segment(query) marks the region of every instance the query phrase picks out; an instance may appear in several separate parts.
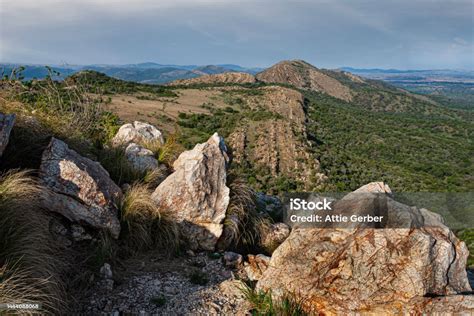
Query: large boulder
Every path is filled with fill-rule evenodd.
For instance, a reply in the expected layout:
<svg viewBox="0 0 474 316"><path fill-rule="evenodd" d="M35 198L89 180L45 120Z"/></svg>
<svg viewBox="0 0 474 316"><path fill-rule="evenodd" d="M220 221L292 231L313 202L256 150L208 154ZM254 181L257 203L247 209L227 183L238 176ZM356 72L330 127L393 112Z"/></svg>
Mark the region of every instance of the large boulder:
<svg viewBox="0 0 474 316"><path fill-rule="evenodd" d="M135 143L130 143L125 150L125 154L133 169L139 172L144 172L158 168L159 164L152 151L145 148Z"/></svg>
<svg viewBox="0 0 474 316"><path fill-rule="evenodd" d="M117 204L122 196L121 190L110 178L108 173L99 163L83 157L73 150L60 140L53 138L43 154L40 169L40 176L44 184L51 190L44 199L50 209L59 213L74 222L84 223L95 228L108 230L114 238L118 238L120 231L120 223L118 217L118 209Z"/></svg>
<svg viewBox="0 0 474 316"><path fill-rule="evenodd" d="M226 175L229 159L224 141L216 132L206 143L196 145L192 150L183 152L173 164L174 172L169 176L157 187L152 196L156 203L164 209L171 210L175 218L180 224L182 235L191 249L214 250L216 243L223 231L223 223L229 202L229 189L226 185Z"/></svg>
<svg viewBox="0 0 474 316"><path fill-rule="evenodd" d="M0 158L8 144L11 131L13 128L15 121L15 115L13 114L9 114L7 115L0 113Z"/></svg>
<svg viewBox="0 0 474 316"><path fill-rule="evenodd" d="M138 143L158 141L164 143L163 135L157 128L150 124L138 121L133 121L135 122L122 125L119 129L117 133L112 140L112 144L115 146L123 145L127 145L130 143Z"/></svg>
<svg viewBox="0 0 474 316"><path fill-rule="evenodd" d="M257 285L258 289L266 291L271 289L274 296L279 296L288 293L294 293L303 301L307 310L311 312L336 313L379 311L381 308L390 311L394 308L427 296L444 296L471 291L465 269L468 251L464 243L458 239L449 228L445 226L438 216L427 210L408 206L395 201L388 194L391 190L383 183L373 183L347 195L341 200L341 204L349 214L351 210L356 213L370 205L381 195L385 196L387 221L396 227L408 228L372 228L356 226L332 228L294 227L289 236L273 253L268 269L264 272Z"/></svg>

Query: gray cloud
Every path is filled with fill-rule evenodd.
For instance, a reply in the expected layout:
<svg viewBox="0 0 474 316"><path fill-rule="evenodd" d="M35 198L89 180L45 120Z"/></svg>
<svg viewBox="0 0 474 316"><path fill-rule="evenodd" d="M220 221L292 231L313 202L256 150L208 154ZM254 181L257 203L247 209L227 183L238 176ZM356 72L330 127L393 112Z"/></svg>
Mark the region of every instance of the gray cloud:
<svg viewBox="0 0 474 316"><path fill-rule="evenodd" d="M147 61L186 64L237 63L249 66L266 66L283 59L296 58L304 59L318 66L332 68L341 66L399 68L474 68L474 6L472 1L420 0L360 0L356 1L334 0L299 1L267 0L242 1L222 0L138 0L130 1L108 0L18 0L1 2L0 11L0 61L47 63L130 63Z"/></svg>

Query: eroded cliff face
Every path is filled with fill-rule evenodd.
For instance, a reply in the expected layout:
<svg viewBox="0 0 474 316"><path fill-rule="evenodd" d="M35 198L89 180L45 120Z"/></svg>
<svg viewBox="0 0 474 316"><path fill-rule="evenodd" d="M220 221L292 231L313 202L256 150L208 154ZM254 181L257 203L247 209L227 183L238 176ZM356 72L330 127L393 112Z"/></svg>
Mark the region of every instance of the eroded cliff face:
<svg viewBox="0 0 474 316"><path fill-rule="evenodd" d="M296 90L278 86L261 87L262 95L245 97L245 103L253 109L262 109L273 114L271 118L257 121L244 121L229 137L229 143L233 151L233 157L235 162L240 164L249 163L252 167L257 169L263 167L268 169L272 176L285 176L305 183L308 189L312 186L322 182L325 177L320 171L319 163L313 156L311 152L312 145L308 140L306 130L306 116L304 108L304 96Z"/></svg>
<svg viewBox="0 0 474 316"><path fill-rule="evenodd" d="M257 81L253 75L247 73L233 72L227 72L227 73L207 75L201 76L196 78L176 80L167 85L183 85L185 86L199 84L221 84L232 83L237 84L250 83L254 83Z"/></svg>

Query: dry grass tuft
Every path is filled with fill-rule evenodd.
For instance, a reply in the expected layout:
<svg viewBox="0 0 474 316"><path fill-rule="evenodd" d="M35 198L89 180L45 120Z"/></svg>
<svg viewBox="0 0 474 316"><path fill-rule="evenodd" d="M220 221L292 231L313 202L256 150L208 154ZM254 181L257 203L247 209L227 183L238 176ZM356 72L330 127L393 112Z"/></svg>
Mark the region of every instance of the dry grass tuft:
<svg viewBox="0 0 474 316"><path fill-rule="evenodd" d="M126 183L130 184L142 180L145 175L145 172L140 172L135 169L131 164L128 159L125 152L126 146L107 146L97 151L97 159L104 168L108 171L111 178L119 185Z"/></svg>
<svg viewBox="0 0 474 316"><path fill-rule="evenodd" d="M176 224L168 213L157 206L151 197L151 193L146 184L135 183L131 187L125 194L121 204L121 217L123 224L124 232L124 240L130 250L134 251L150 249L158 247L168 251L171 253L177 250L179 241L178 229Z"/></svg>
<svg viewBox="0 0 474 316"><path fill-rule="evenodd" d="M169 176L171 172L168 166L161 164L159 167L149 171L146 173L143 179L143 183L147 185L147 186L150 190L154 190L163 181Z"/></svg>
<svg viewBox="0 0 474 316"><path fill-rule="evenodd" d="M168 135L164 144L162 144L159 140L147 141L140 143L140 145L147 149L151 150L154 154L159 163L163 163L167 165L167 166L171 166L176 159L179 154L183 149L181 145L177 142L178 136L175 132L174 134Z"/></svg>
<svg viewBox="0 0 474 316"><path fill-rule="evenodd" d="M224 224L224 232L219 243L225 248L230 245L237 249L242 249L244 252L264 249L264 245L262 245L263 236L267 233L272 222L271 217L259 213L256 204L256 193L249 187L245 181L231 174L228 178L228 185L230 189L230 202L227 211L227 215Z"/></svg>
<svg viewBox="0 0 474 316"><path fill-rule="evenodd" d="M1 274L0 283L0 303L13 303L34 302L42 304L43 308L51 312L64 311L64 284L59 274L67 267L60 255L49 231L49 215L42 210L36 199L32 198L41 194L44 189L31 177L27 171L12 170L0 176L0 270Z"/></svg>

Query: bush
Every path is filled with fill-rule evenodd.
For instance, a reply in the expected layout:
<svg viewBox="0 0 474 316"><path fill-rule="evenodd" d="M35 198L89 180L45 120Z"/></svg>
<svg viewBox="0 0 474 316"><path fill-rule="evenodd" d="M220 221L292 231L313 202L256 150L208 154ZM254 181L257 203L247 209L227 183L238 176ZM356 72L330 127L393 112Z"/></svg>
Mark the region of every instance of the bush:
<svg viewBox="0 0 474 316"><path fill-rule="evenodd" d="M51 70L49 76L43 80L35 80L26 82L10 79L2 79L2 87L6 92L7 98L5 103L12 105L13 111L28 115L34 112L34 117L50 135L66 141L76 150L79 145L89 147L94 144L102 144L108 141L120 126L120 120L116 115L105 110L106 101L99 86L94 89L90 85L71 79L59 81L52 80L56 77ZM81 154L85 154L84 150L80 150Z"/></svg>
<svg viewBox="0 0 474 316"><path fill-rule="evenodd" d="M209 278L207 274L201 271L197 270L193 271L189 277L189 281L193 284L200 285L205 285L209 282Z"/></svg>

